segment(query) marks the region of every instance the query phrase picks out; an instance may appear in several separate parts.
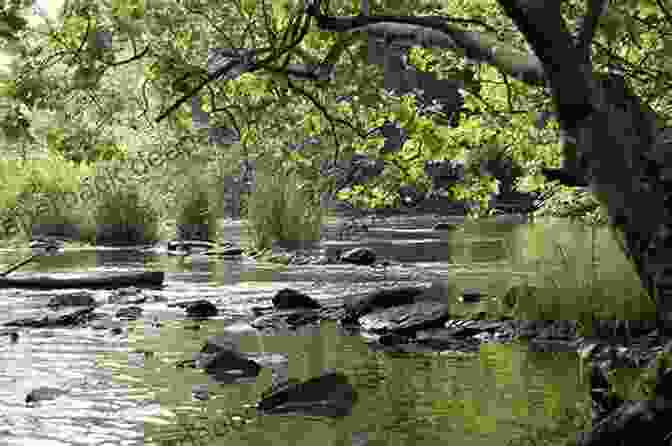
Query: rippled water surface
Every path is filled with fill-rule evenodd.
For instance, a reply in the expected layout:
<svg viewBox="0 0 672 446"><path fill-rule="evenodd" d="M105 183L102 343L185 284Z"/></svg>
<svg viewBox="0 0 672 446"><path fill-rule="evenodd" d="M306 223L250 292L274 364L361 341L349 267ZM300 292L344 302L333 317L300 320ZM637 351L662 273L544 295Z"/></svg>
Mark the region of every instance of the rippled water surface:
<svg viewBox="0 0 672 446"><path fill-rule="evenodd" d="M183 259L114 249L70 251L28 267L24 271L57 272L92 270L161 269L167 272L165 289L152 291L168 301L144 304L144 315L116 337L107 330L81 329L22 329L17 343L0 335L0 445L143 445L147 444L296 445L500 445L536 426L545 426L586 397L585 386L579 382L577 358L568 354L530 353L521 345L483 346L478 354L394 354L372 351L359 336L346 335L332 321L279 336L261 336L245 324L253 318L250 306L268 306L275 291L288 287L300 290L328 305L339 303L343 296L391 284L423 284L438 278L456 283L458 288L480 288L493 298L532 273L516 266L534 254L529 247L535 225L500 223L468 223L464 229L450 233L430 231L428 223L399 220L372 228L367 239L356 242L328 241L327 246L367 244L384 256L401 262L384 270L340 265L281 267L241 260ZM333 368L348 376L359 396L351 415L340 419L272 415L258 416L252 406L271 384L273 371L290 378L307 379ZM177 369L174 364L198 351L207 337L228 328L236 333L240 350L261 357L265 366L258 378L249 382L225 385L215 383L197 369ZM0 323L42 313L55 291L0 290ZM220 310L220 315L195 327L174 302L202 298L211 300ZM583 236L566 224L541 228L557 239L579 240ZM36 388L51 389L53 398L29 406L24 402L27 393ZM96 310L113 314L119 308L106 302L111 291L95 291L95 298L104 305ZM0 264L9 264L27 254L7 250L0 252ZM230 226L229 240L240 240L240 226ZM484 305L496 305L495 298Z"/></svg>

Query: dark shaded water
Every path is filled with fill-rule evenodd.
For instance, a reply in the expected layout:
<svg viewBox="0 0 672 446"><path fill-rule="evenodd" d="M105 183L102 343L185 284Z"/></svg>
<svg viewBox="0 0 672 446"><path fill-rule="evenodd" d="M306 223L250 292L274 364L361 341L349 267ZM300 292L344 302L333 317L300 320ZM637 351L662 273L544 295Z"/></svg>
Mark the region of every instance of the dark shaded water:
<svg viewBox="0 0 672 446"><path fill-rule="evenodd" d="M587 392L579 378L577 358L573 355L528 352L522 345L486 346L473 356L452 353L400 355L371 351L359 336L344 335L335 322L281 336L260 336L244 323L252 318L250 306L269 305L275 291L287 287L298 289L327 304L339 302L342 296L396 283L423 284L436 279L453 282L458 288L480 288L492 297L481 305L498 305L497 299L510 285L535 276L535 271L522 265L544 254L550 240L586 247L586 231L561 221L522 225L503 222L469 223L460 231L439 233L429 230L430 223L400 219L372 229L368 241L350 242L328 241L325 246L353 246L361 242L402 263L386 270L337 265L281 267L240 260L180 259L121 250L80 250L49 258L25 271L59 271L153 269L167 270L166 288L155 292L169 301L143 305L146 314L119 337L103 329L34 329L22 332L16 345L0 336L0 445L122 445L177 444L199 444L347 445L367 442L371 445L500 445L537 427L551 425L564 411L585 403ZM273 380L272 373L305 380L327 369L335 369L348 376L360 396L350 416L340 419L281 416L258 416L251 407ZM226 327L236 334L241 351L262 355L267 366L257 379L245 384L218 385L196 369L176 369L173 364L199 350L207 336L219 333ZM40 313L54 292L0 289L0 322ZM201 330L190 330L181 310L170 303L201 298L212 300L220 310L220 316L201 324ZM56 398L28 408L23 401L30 389L45 386L64 391ZM9 264L26 253L0 251L0 263ZM240 240L240 225L229 227L225 239ZM95 292L96 300L107 303L109 290ZM113 313L119 308L108 303L98 310ZM599 244L612 248L606 240Z"/></svg>

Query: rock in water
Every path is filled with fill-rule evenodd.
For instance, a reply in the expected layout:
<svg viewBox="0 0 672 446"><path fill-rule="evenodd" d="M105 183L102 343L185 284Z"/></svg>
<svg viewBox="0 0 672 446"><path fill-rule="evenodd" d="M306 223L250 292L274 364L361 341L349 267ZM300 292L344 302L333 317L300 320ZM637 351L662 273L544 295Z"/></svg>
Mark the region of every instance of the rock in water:
<svg viewBox="0 0 672 446"><path fill-rule="evenodd" d="M201 355L200 359L197 363L197 367L202 367L208 374L213 376L215 380L226 382L232 382L240 378L253 377L257 377L262 367L254 361L246 358L241 354L233 351L222 350L211 355Z"/></svg>
<svg viewBox="0 0 672 446"><path fill-rule="evenodd" d="M54 399L66 393L66 391L62 389L58 388L44 387L40 387L30 391L25 398L25 404L40 402L41 401Z"/></svg>
<svg viewBox="0 0 672 446"><path fill-rule="evenodd" d="M301 308L321 308L321 305L317 301L306 295L295 290L289 289L282 289L273 297L272 301L275 308L279 310Z"/></svg>
<svg viewBox="0 0 672 446"><path fill-rule="evenodd" d="M210 302L206 300L199 300L189 304L186 308L187 316L191 318L204 318L216 316L218 314L218 310L215 305Z"/></svg>
<svg viewBox="0 0 672 446"><path fill-rule="evenodd" d="M395 306L411 304L415 302L417 297L425 293L428 289L421 287L402 287L395 289L383 289L370 293L354 295L349 297L345 306L346 314L342 321L345 323L358 323L358 318L366 314L375 310L389 308Z"/></svg>
<svg viewBox="0 0 672 446"><path fill-rule="evenodd" d="M345 252L339 257L342 262L350 263L358 265L362 265L369 266L375 263L376 259L376 254L372 249L364 247L355 248Z"/></svg>
<svg viewBox="0 0 672 446"><path fill-rule="evenodd" d="M312 416L342 417L350 414L352 407L357 400L357 393L348 381L347 377L337 372L330 372L301 383L276 386L276 391L262 399L258 404L258 410L265 414L294 414Z"/></svg>
<svg viewBox="0 0 672 446"><path fill-rule="evenodd" d="M71 292L58 295L51 298L47 305L53 309L66 306L93 306L97 304L91 293L84 291L79 292Z"/></svg>
<svg viewBox="0 0 672 446"><path fill-rule="evenodd" d="M360 324L363 330L380 333L389 332L406 333L426 328L442 326L448 320L450 306L444 303L428 301L424 301L402 306L397 306L390 308L373 312L359 318Z"/></svg>

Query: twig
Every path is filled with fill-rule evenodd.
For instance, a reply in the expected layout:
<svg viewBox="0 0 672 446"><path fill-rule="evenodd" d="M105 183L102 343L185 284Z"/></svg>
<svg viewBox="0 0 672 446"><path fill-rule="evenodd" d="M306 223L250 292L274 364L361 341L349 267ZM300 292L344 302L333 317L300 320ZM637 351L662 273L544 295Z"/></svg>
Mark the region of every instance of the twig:
<svg viewBox="0 0 672 446"><path fill-rule="evenodd" d="M39 256L37 255L32 255L31 257L9 268L7 271L0 273L0 276L6 276L20 267L30 262Z"/></svg>

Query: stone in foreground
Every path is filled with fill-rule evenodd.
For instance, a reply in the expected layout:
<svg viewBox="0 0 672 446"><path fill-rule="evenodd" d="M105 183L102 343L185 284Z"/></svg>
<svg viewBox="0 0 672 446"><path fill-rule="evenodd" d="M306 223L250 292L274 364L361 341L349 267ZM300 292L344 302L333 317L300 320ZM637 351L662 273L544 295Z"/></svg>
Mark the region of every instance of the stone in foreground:
<svg viewBox="0 0 672 446"><path fill-rule="evenodd" d="M290 414L312 416L341 417L349 415L353 406L357 400L357 393L345 375L335 372L328 372L318 377L312 378L302 383L290 382L276 386L257 405L258 410L263 414Z"/></svg>

